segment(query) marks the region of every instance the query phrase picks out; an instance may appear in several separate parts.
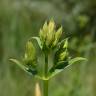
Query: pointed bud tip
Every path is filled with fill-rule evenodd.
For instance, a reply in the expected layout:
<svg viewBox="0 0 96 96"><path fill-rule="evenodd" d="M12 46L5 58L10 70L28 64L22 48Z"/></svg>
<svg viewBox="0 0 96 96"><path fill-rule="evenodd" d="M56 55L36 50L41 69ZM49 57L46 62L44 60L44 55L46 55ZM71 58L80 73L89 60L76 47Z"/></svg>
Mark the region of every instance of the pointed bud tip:
<svg viewBox="0 0 96 96"><path fill-rule="evenodd" d="M63 48L67 48L68 46L68 38L66 38Z"/></svg>

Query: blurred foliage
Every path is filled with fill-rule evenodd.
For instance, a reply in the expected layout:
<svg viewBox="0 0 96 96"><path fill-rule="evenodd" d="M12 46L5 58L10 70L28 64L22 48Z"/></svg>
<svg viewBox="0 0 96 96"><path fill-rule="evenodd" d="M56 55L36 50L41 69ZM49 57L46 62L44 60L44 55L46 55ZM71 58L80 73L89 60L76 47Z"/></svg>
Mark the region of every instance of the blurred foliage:
<svg viewBox="0 0 96 96"><path fill-rule="evenodd" d="M19 59L18 55L22 54L24 50L24 45L30 36L36 36L38 33L40 28L44 22L46 20L50 20L48 19L53 18L56 22L58 26L61 24L63 25L64 31L62 38L68 36L70 39L70 51L73 56L82 56L87 58L88 62L81 64L79 64L72 66L72 69L68 69L65 71L59 76L59 75L55 78L50 81L50 86L49 95L52 96L96 96L96 74L95 76L96 70L96 18L96 0L0 0L0 96L34 96L34 92L35 80L29 76L28 76L21 70L9 62L8 59L12 56L13 56ZM43 61L40 51L40 49L38 49L39 54L40 58L40 63L41 65Z"/></svg>

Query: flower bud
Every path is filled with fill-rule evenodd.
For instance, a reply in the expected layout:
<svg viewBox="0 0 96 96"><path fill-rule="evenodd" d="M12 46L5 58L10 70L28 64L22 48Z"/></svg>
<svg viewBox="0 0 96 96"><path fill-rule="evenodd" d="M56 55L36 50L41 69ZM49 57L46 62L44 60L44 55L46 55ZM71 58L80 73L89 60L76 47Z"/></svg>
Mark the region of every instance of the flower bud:
<svg viewBox="0 0 96 96"><path fill-rule="evenodd" d="M43 42L41 43L44 43L46 39L47 35L46 31L47 32L48 31L47 22L45 22L42 29L40 29L40 33L39 33L41 41Z"/></svg>
<svg viewBox="0 0 96 96"><path fill-rule="evenodd" d="M40 29L40 37L43 48L44 48L44 47L48 49L53 40L55 32L55 24L53 20L51 20L47 25L47 22L44 23L46 24L44 24L42 29Z"/></svg>
<svg viewBox="0 0 96 96"><path fill-rule="evenodd" d="M51 20L48 25L47 36L46 41L46 45L48 48L51 44L54 38L55 30L55 24L53 20Z"/></svg>
<svg viewBox="0 0 96 96"><path fill-rule="evenodd" d="M67 59L68 53L66 49L65 51L60 54L59 57L59 61L65 61Z"/></svg>
<svg viewBox="0 0 96 96"><path fill-rule="evenodd" d="M58 62L65 61L68 59L68 48L67 50L68 46L68 39L66 39L66 41L62 43L61 44L59 48L56 52L55 55L55 59L54 57L55 61L54 63L57 64Z"/></svg>
<svg viewBox="0 0 96 96"><path fill-rule="evenodd" d="M55 27L55 24L53 20L52 19L49 23L48 27L49 31L49 33L53 31L54 31Z"/></svg>
<svg viewBox="0 0 96 96"><path fill-rule="evenodd" d="M55 34L55 38L52 46L54 47L54 45L55 47L58 42L62 34L62 27L60 27Z"/></svg>
<svg viewBox="0 0 96 96"><path fill-rule="evenodd" d="M31 41L28 41L26 45L25 54L25 58L28 58L33 59L35 55L35 49Z"/></svg>
<svg viewBox="0 0 96 96"><path fill-rule="evenodd" d="M68 46L68 39L66 39L64 44L63 47L64 48L66 48L67 50Z"/></svg>
<svg viewBox="0 0 96 96"><path fill-rule="evenodd" d="M24 60L25 64L29 66L37 64L36 63L36 54L35 49L31 41L28 41L26 45L25 54Z"/></svg>
<svg viewBox="0 0 96 96"><path fill-rule="evenodd" d="M62 32L62 27L60 27L56 32L55 28L55 24L53 20L52 19L49 23L45 22L45 24L44 24L42 29L40 29L40 38L42 46L42 49L45 50L49 50L55 47L59 40L61 36Z"/></svg>

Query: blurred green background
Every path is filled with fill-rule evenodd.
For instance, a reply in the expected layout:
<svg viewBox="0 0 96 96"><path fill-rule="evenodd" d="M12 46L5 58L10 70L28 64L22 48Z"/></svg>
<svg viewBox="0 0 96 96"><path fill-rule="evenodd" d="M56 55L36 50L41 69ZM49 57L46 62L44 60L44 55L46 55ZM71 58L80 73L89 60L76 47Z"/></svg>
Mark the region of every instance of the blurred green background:
<svg viewBox="0 0 96 96"><path fill-rule="evenodd" d="M87 62L83 62L79 64L71 66L71 67L63 72L52 79L50 81L49 96L96 96L96 0L0 0L0 96L34 96L34 91L36 80L32 77L29 76L14 64L8 61L8 59L12 57L20 59L24 52L24 48L25 44L29 37L34 36L38 36L39 29L41 28L45 20L49 20L50 18L54 19L57 25L57 26L62 25L64 29L64 33L63 33L62 37L70 37L70 52L72 56L80 56L85 57L89 60ZM43 60L41 56L42 55L38 55L41 62ZM36 47L39 53L40 50ZM40 84L42 88L42 81Z"/></svg>

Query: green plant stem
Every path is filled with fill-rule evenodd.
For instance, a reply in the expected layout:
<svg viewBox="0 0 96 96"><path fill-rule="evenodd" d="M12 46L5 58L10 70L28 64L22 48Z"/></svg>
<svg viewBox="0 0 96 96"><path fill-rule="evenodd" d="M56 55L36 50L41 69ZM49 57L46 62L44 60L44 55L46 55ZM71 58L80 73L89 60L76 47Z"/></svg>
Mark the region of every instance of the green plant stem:
<svg viewBox="0 0 96 96"><path fill-rule="evenodd" d="M48 55L49 54L45 53L45 64L44 73L46 79L48 75ZM44 81L44 96L48 96L48 80L44 80L43 83Z"/></svg>
<svg viewBox="0 0 96 96"><path fill-rule="evenodd" d="M48 80L44 80L43 83L44 81L44 88L43 86L44 90L44 96L48 96Z"/></svg>

